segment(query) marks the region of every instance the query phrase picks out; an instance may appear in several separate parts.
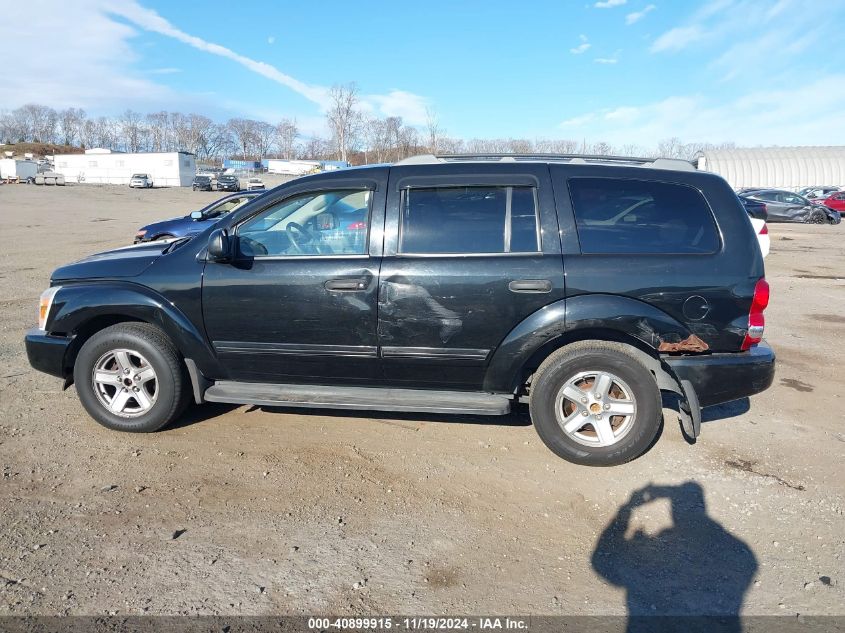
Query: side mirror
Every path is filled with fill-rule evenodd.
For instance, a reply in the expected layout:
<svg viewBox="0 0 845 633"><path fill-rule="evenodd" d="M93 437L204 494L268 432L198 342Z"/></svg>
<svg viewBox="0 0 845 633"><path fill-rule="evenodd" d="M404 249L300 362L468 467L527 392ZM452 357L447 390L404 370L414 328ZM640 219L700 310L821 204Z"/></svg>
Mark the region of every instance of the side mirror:
<svg viewBox="0 0 845 633"><path fill-rule="evenodd" d="M225 229L215 229L210 235L207 248L208 260L214 262L228 262L231 258L231 246L232 241L228 233Z"/></svg>
<svg viewBox="0 0 845 633"><path fill-rule="evenodd" d="M194 211L190 213L190 218L195 221L203 219L203 215L201 211Z"/></svg>

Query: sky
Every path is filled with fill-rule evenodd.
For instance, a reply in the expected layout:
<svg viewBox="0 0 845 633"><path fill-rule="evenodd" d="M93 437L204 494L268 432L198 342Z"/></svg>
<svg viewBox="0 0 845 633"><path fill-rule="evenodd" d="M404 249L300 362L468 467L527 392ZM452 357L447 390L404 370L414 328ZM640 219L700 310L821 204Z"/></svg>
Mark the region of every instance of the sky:
<svg viewBox="0 0 845 633"><path fill-rule="evenodd" d="M336 1L175 2L164 0L40 0L36 12L25 2L1 0L0 38L6 63L0 64L0 111L32 101L57 108L83 107L89 115L115 115L128 108L143 112L166 110L203 113L221 122L232 117L258 118L273 123L295 117L306 135L324 133L328 89L335 84L357 83L362 107L372 116L401 116L406 123L425 127L426 111L435 112L445 135L466 138L560 138L652 147L660 140L676 136L686 142L734 142L740 145L845 144L845 48L842 37L845 0L556 0L516 3L512 0Z"/></svg>

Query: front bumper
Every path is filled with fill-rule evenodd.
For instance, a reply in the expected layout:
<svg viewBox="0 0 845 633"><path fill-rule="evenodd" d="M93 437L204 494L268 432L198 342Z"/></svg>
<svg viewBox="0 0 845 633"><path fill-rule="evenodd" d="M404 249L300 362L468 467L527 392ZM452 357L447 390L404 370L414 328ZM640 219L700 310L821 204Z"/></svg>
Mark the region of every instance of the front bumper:
<svg viewBox="0 0 845 633"><path fill-rule="evenodd" d="M52 375L64 378L66 374L65 359L67 350L72 340L71 338L53 336L34 327L26 333L25 340L25 345L29 362L34 369Z"/></svg>
<svg viewBox="0 0 845 633"><path fill-rule="evenodd" d="M663 358L681 381L687 380L694 388L701 407L706 407L750 396L766 390L773 382L775 371L775 354L771 347L764 341L745 352L731 353L718 353L696 356L667 357Z"/></svg>

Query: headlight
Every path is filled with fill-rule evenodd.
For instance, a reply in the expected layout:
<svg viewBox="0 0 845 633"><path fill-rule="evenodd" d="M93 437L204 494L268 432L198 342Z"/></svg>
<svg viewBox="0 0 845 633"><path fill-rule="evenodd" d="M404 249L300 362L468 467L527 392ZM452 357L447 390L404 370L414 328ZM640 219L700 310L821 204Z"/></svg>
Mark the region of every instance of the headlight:
<svg viewBox="0 0 845 633"><path fill-rule="evenodd" d="M41 295L39 304L38 323L38 328L41 330L46 330L46 324L55 294L60 290L61 286L56 286L46 289Z"/></svg>

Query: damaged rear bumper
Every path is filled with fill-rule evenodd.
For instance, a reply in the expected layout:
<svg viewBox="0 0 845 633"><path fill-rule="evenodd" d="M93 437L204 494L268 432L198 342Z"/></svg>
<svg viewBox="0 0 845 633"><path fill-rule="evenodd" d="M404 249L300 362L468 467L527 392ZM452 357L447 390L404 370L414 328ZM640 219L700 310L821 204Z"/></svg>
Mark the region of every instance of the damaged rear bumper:
<svg viewBox="0 0 845 633"><path fill-rule="evenodd" d="M701 407L710 406L750 396L766 390L773 382L775 371L775 354L771 347L764 341L745 352L731 353L718 353L690 356L664 357L664 361L670 366L679 380L688 382L694 390Z"/></svg>

